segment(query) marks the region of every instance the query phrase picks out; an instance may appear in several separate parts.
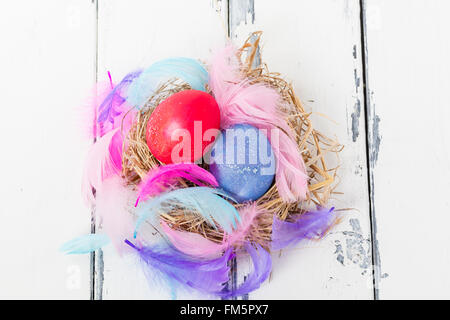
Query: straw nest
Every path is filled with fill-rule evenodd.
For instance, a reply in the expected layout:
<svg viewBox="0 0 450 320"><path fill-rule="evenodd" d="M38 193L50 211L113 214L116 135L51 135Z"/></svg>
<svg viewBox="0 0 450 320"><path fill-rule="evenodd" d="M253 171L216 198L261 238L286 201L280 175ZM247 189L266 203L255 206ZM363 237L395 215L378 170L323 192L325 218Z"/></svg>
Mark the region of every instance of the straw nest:
<svg viewBox="0 0 450 320"><path fill-rule="evenodd" d="M281 105L288 116L286 120L294 130L299 148L307 169L309 194L307 199L300 203L286 203L280 198L275 183L256 203L264 212L256 220L247 236L247 240L258 243L267 249L271 238L273 215L277 216L283 220L289 220L292 215L297 215L314 206L325 206L336 188L337 166L328 169L325 155L330 152L338 154L343 147L335 140L325 136L313 128L310 118L311 113L306 112L299 99L296 95L291 84L282 78L279 73L269 72L266 64L262 63L255 66L261 36L263 32L254 32L245 42L238 52L241 63L242 72L253 82L263 83L276 89L284 101ZM160 86L153 96L149 98L145 105L137 115L133 126L129 132L126 141L127 148L123 154L123 176L130 185L136 186L146 175L148 171L162 164L151 154L146 142L146 132L147 122L152 112L157 105L172 94L184 90L190 89L190 86L174 78ZM208 239L220 243L223 238L223 230L214 228L195 213L187 212L181 208L170 213L160 216L175 229L197 233ZM181 187L189 187L188 182L180 181Z"/></svg>

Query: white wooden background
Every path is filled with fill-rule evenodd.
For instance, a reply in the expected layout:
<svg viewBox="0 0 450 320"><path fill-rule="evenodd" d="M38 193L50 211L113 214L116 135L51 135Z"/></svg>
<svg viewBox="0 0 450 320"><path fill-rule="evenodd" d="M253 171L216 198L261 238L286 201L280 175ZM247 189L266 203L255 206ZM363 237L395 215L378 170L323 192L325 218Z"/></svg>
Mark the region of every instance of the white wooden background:
<svg viewBox="0 0 450 320"><path fill-rule="evenodd" d="M344 221L324 241L275 255L272 278L247 299L343 299L450 298L450 235L446 224L450 222L450 126L450 107L447 97L450 87L450 2L446 0L171 0L163 1L113 0L20 0L0 2L0 59L2 110L0 132L4 142L0 163L2 170L0 196L0 247L2 251L0 266L0 298L113 299L166 299L169 293L148 286L135 259L121 259L109 248L90 256L63 256L57 249L66 240L92 230L90 212L83 206L80 191L82 165L89 142L81 138L82 131L77 109L95 80L104 80L109 69L115 81L137 67L144 67L163 57L182 55L206 60L213 49L225 44L228 37L238 45L253 31L263 30L262 53L271 70L279 71L291 81L308 110L313 111L315 125L344 144L339 190L344 194L333 201L337 207L353 209L346 212ZM246 274L246 265L238 262L238 280ZM194 299L203 297L183 292L178 298ZM333 122L319 115L326 114Z"/></svg>

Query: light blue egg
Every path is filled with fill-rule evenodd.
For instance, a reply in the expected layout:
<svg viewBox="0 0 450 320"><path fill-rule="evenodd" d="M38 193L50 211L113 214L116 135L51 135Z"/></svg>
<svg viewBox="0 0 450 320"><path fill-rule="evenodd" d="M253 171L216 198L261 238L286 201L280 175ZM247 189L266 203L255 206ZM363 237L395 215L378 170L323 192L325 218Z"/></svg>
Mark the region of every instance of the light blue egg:
<svg viewBox="0 0 450 320"><path fill-rule="evenodd" d="M210 171L216 178L221 188L232 196L236 200L241 203L258 199L270 188L273 182L275 173L275 159L273 150L265 132L247 124L237 124L227 129L222 131L211 151L210 164Z"/></svg>

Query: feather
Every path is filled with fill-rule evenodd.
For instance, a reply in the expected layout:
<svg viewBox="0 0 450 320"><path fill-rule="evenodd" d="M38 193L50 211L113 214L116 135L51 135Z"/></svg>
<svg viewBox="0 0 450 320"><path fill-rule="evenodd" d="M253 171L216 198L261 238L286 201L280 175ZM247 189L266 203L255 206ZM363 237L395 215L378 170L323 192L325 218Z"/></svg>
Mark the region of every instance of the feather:
<svg viewBox="0 0 450 320"><path fill-rule="evenodd" d="M237 289L233 290L224 290L221 295L226 298L247 294L259 288L262 283L269 277L272 267L272 261L270 253L268 252L258 244L253 245L247 242L245 245L245 249L250 256L253 264L253 271L248 275L246 279Z"/></svg>
<svg viewBox="0 0 450 320"><path fill-rule="evenodd" d="M295 138L295 133L286 122L287 115L277 106L283 101L276 90L261 83L250 83L239 71L240 64L237 58L236 51L231 45L214 55L209 71L209 85L216 99L221 110L221 127L226 128L238 123L247 123L265 131L274 151L277 160L276 169L276 181L277 189L282 199L286 202L292 202L305 199L308 191L306 169Z"/></svg>
<svg viewBox="0 0 450 320"><path fill-rule="evenodd" d="M274 216L272 227L272 233L271 250L278 250L295 244L303 240L313 240L322 238L332 226L339 222L339 217L333 212L334 208L329 209L322 209L305 213L297 216L294 222L283 221Z"/></svg>
<svg viewBox="0 0 450 320"><path fill-rule="evenodd" d="M183 178L200 186L210 185L214 187L218 187L218 182L211 173L195 164L189 163L179 163L177 164L171 164L163 166L160 166L150 171L139 185L138 188L138 195L135 206L137 206L138 202L142 200L145 201L150 197L155 196L162 192Z"/></svg>
<svg viewBox="0 0 450 320"><path fill-rule="evenodd" d="M117 86L114 86L111 79L112 89L99 106L98 109L98 117L97 121L99 129L99 135L102 136L108 132L117 128L121 128L122 134L126 135L126 134L130 129L133 123L137 110L128 104L123 96L125 94L126 90L133 80L137 78L141 72L140 70L133 72L131 72L122 79Z"/></svg>
<svg viewBox="0 0 450 320"><path fill-rule="evenodd" d="M177 285L188 288L198 290L204 293L213 294L219 294L223 289L225 284L229 279L229 271L228 262L233 256L231 248L222 256L218 258L209 260L193 258L182 253L170 246L159 244L151 246L137 247L129 241L125 240L126 243L137 252L146 267L146 274L148 278L150 274L156 273L163 276L167 280L170 285Z"/></svg>
<svg viewBox="0 0 450 320"><path fill-rule="evenodd" d="M175 248L184 253L193 256L204 258L214 256L220 253L238 243L243 242L250 229L253 224L256 217L263 213L262 209L260 208L254 203L242 207L238 210L241 221L236 230L230 234L225 233L222 243L217 243L207 239L196 233L174 230L165 222L161 220L161 227L164 234Z"/></svg>
<svg viewBox="0 0 450 320"><path fill-rule="evenodd" d="M163 236L167 237L170 243L179 251L191 256L205 258L211 257L223 252L225 245L222 243L217 243L207 239L197 233L182 231L175 230L170 227L165 221L161 221L161 228L164 233Z"/></svg>
<svg viewBox="0 0 450 320"><path fill-rule="evenodd" d="M137 70L129 73L120 81L118 85L114 87L111 91L105 98L98 108L99 113L97 121L100 123L109 121L110 123L114 123L117 116L123 113L124 109L117 109L124 105L125 99L123 96L126 90L135 79L141 74L142 70Z"/></svg>
<svg viewBox="0 0 450 320"><path fill-rule="evenodd" d="M110 82L105 81L99 82L94 86L88 99L87 100L83 109L82 120L83 125L88 133L87 139L94 140L117 128L121 128L125 134L131 128L132 122L137 111L128 104L122 94L127 88L131 81L139 75L140 71L127 74L118 85L115 87L110 76Z"/></svg>
<svg viewBox="0 0 450 320"><path fill-rule="evenodd" d="M225 197L231 200L234 200L221 190L207 187L193 187L187 188L179 189L164 193L143 203L139 209L139 217L136 223L135 232L135 236L142 223L149 218L154 226L158 225L157 219L162 212L167 213L181 206L190 211L203 217L211 225L216 227L216 223L227 232L231 233L233 228L236 228L236 221L240 221L239 215L235 207L222 197Z"/></svg>
<svg viewBox="0 0 450 320"><path fill-rule="evenodd" d="M174 78L178 78L189 84L192 89L204 91L208 78L208 74L205 68L196 60L188 58L178 57L180 58L171 58L162 60L155 63L143 71L137 79L133 81L128 90L126 99L134 107L139 108L143 106L148 99L163 82Z"/></svg>
<svg viewBox="0 0 450 320"><path fill-rule="evenodd" d="M241 218L241 222L238 227L238 229L234 232L225 234L224 241L230 245L233 244L233 245L240 242L243 242L250 229L254 224L256 217L257 217L265 212L265 209L258 207L256 203L253 202L243 207L239 208L239 214Z"/></svg>
<svg viewBox="0 0 450 320"><path fill-rule="evenodd" d="M95 215L105 234L92 234L74 239L66 243L60 250L70 253L75 253L79 254L92 252L111 242L120 255L130 247L124 245L124 239L132 236L134 224L132 216L128 209L133 208L131 201L135 195L133 191L125 185L123 180L118 176L113 176L103 181L96 190L96 203Z"/></svg>
<svg viewBox="0 0 450 320"><path fill-rule="evenodd" d="M83 254L92 252L108 244L110 240L108 236L104 234L89 234L82 236L78 237L67 242L60 247L60 251L64 252L67 254Z"/></svg>
<svg viewBox="0 0 450 320"><path fill-rule="evenodd" d="M88 140L93 141L100 135L100 130L99 126L97 122L98 111L98 107L108 94L111 90L111 83L104 81L95 84L90 93L83 106L81 110L81 119L80 124L83 129L83 137L86 137Z"/></svg>
<svg viewBox="0 0 450 320"><path fill-rule="evenodd" d="M134 229L134 221L132 213L130 210L134 209L132 203L135 196L135 192L131 188L127 187L120 176L114 176L105 180L96 191L96 203L95 216L101 225L103 230L109 237L112 243L120 255L130 248L123 243L124 239L132 237Z"/></svg>
<svg viewBox="0 0 450 320"><path fill-rule="evenodd" d="M121 172L122 166L122 161L121 157L122 151L122 137L118 129L109 132L94 143L91 147L86 160L84 168L82 187L82 193L87 205L91 205L95 202L94 190L99 188L101 184L104 180Z"/></svg>

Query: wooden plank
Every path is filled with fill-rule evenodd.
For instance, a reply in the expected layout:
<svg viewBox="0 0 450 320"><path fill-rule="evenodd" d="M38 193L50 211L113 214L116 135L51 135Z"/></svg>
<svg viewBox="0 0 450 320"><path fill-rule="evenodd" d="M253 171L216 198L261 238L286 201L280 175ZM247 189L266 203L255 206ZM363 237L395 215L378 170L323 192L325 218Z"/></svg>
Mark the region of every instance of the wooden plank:
<svg viewBox="0 0 450 320"><path fill-rule="evenodd" d="M450 256L446 247L450 239L448 231L450 204L448 197L450 186L450 172L448 168L450 157L450 128L447 123L450 118L447 95L450 88L450 22L448 18L450 3L444 0L427 1L423 0L409 0L387 1L368 1L366 7L367 51L369 95L370 163L373 179L373 200L381 268L378 272L379 296L383 299L434 299L450 299L449 287L450 283Z"/></svg>
<svg viewBox="0 0 450 320"><path fill-rule="evenodd" d="M120 79L128 72L138 67L145 67L160 59L176 56L186 56L205 60L209 57L212 49L224 45L227 33L226 1L185 1L181 0L165 1L141 1L109 0L99 2L99 38L98 67L100 79L106 79L106 70L111 70L114 80ZM130 298L141 299L159 299L170 298L170 293L157 286L150 288L143 274L139 264L133 257L120 258L111 248L106 248L103 253L103 261L97 259L98 270L104 269L103 276L98 273L97 282L97 298L110 299ZM190 293L181 293L178 298L192 299L198 297Z"/></svg>
<svg viewBox="0 0 450 320"><path fill-rule="evenodd" d="M263 30L262 58L272 71L278 71L292 81L297 92L307 109L316 113L313 120L317 128L331 137L335 136L346 146L340 156L342 164L339 174L341 180L338 190L345 193L333 202L339 208L353 208L345 214L345 220L323 241L283 252L281 256L273 255L274 265L271 280L249 297L253 299L373 299L373 290L370 225L364 120L362 77L361 41L359 6L359 1L330 0L322 1L295 0L278 2L262 0L254 1L230 0L230 28L233 41L239 44L253 31ZM332 121L319 117L319 113L327 115ZM246 267L239 275L245 274Z"/></svg>
<svg viewBox="0 0 450 320"><path fill-rule="evenodd" d="M24 0L2 2L0 6L0 36L3 45L0 54L0 61L2 96L2 121L0 133L4 138L0 165L3 169L2 182L0 188L1 199L0 216L2 220L0 231L2 242L2 256L0 279L0 299L72 299L89 298L90 291L89 256L65 256L58 251L60 245L71 238L90 231L90 213L83 205L80 191L82 166L89 142L81 140L82 132L78 108L82 102L82 98L93 84L95 75L95 7L89 0L77 1L40 1Z"/></svg>

